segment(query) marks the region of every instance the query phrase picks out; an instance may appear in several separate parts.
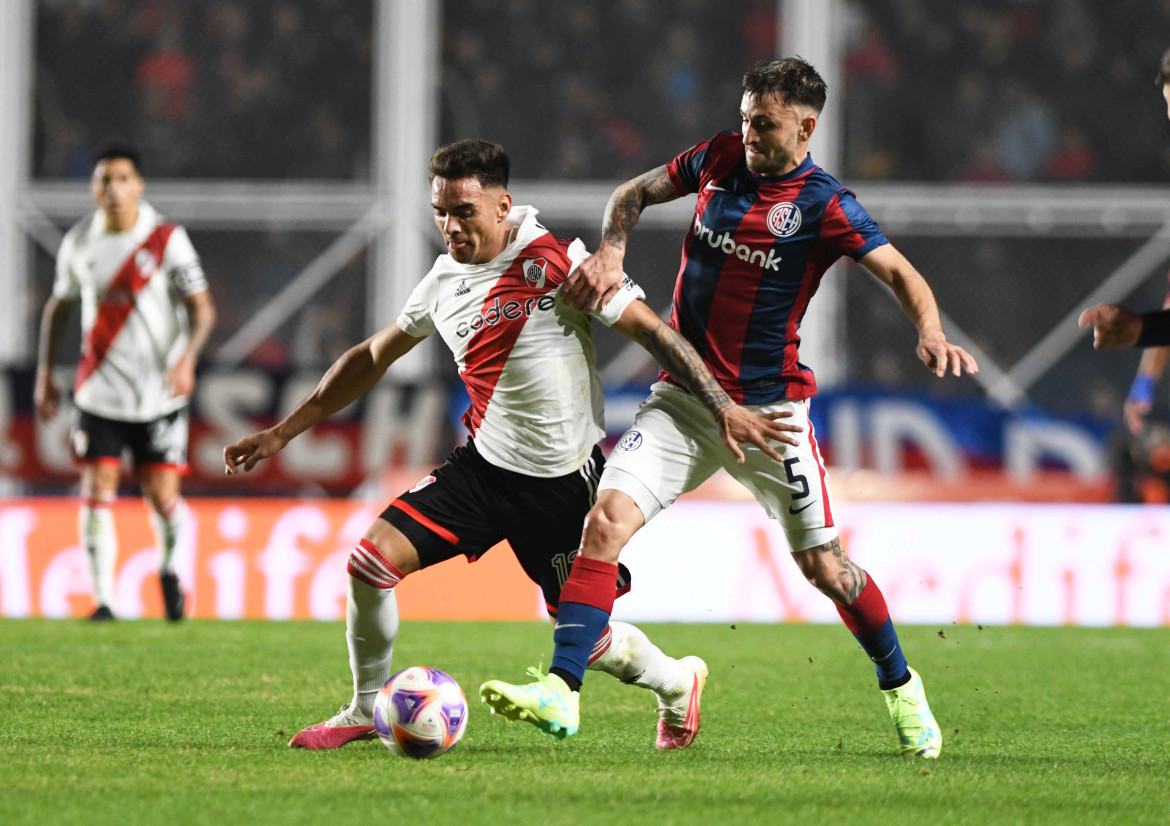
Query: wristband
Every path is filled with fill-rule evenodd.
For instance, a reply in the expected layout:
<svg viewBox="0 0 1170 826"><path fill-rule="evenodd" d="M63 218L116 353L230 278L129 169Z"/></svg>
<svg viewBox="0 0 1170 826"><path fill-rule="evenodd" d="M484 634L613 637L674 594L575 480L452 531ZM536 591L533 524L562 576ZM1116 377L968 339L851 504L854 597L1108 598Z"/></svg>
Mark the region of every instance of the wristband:
<svg viewBox="0 0 1170 826"><path fill-rule="evenodd" d="M1142 327L1135 346L1142 347L1153 347L1170 345L1170 311L1163 310L1141 314Z"/></svg>
<svg viewBox="0 0 1170 826"><path fill-rule="evenodd" d="M1154 377L1147 374L1139 373L1135 377L1127 398L1128 401L1146 405L1151 404L1156 381Z"/></svg>

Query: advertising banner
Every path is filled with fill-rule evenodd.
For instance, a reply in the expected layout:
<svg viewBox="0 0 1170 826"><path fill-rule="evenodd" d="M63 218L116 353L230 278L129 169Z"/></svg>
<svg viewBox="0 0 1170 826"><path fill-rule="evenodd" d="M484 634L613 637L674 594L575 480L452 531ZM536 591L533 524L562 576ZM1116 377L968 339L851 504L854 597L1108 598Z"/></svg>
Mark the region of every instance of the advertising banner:
<svg viewBox="0 0 1170 826"><path fill-rule="evenodd" d="M878 581L897 622L1107 626L1170 626L1170 509L1138 506L1074 505L852 503L841 509L839 528L849 555ZM190 593L189 614L197 618L338 620L344 618L347 556L382 506L335 500L193 499L178 570ZM689 497L656 518L636 536L621 557L633 573L633 591L617 601L615 618L637 621L732 622L839 622L832 604L806 582L791 559L782 531L754 503L705 501ZM85 616L92 609L86 556L77 543L77 502L67 499L23 499L0 503L0 616ZM470 565L458 558L409 577L397 590L403 619L520 620L545 618L538 589L526 579L505 544ZM114 508L120 544L115 611L124 618L162 616L153 538L142 502L123 499Z"/></svg>
<svg viewBox="0 0 1170 826"><path fill-rule="evenodd" d="M339 500L187 499L191 514L178 556L178 571L188 593L188 617L227 619L344 619L347 583L346 563L350 552L383 507ZM77 536L77 502L68 498L10 500L0 505L0 616L87 616L93 608L87 559ZM413 575L396 589L403 619L526 620L543 616L537 588L526 579L507 546L497 546L471 566L459 558ZM162 605L158 579L158 558L144 503L124 498L113 508L120 543L113 609L119 618L162 617Z"/></svg>
<svg viewBox="0 0 1170 826"><path fill-rule="evenodd" d="M1107 440L1116 422L1088 418L1056 418L1037 410L1007 411L985 400L936 398L924 393L855 387L820 393L809 408L820 446L833 468L848 471L868 468L885 475L919 470L938 480L960 481L976 472L1002 472L1019 482L1053 470L1082 481L1103 480L1108 472ZM460 383L450 388L440 383L401 385L386 379L365 396L296 439L285 450L249 475L249 490L267 495L314 494L347 495L388 468L432 466L467 435L459 418L469 403ZM246 367L227 370L211 368L201 372L191 404L188 490L205 495L234 495L238 489L222 475L222 447L245 435L275 423L312 391L321 377L318 370L282 374ZM52 423L37 422L32 412L32 369L0 369L0 479L40 488L75 484L77 477L68 439L72 416L68 403ZM607 389L605 416L611 445L631 423L646 390L641 387L634 390ZM58 386L71 387L71 371L62 368Z"/></svg>

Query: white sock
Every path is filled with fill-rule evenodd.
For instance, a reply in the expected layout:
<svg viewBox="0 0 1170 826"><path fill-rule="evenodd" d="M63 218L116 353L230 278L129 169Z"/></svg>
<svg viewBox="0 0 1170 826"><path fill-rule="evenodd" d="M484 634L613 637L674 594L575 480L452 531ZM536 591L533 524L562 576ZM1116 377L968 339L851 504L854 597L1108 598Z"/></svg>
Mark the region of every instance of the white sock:
<svg viewBox="0 0 1170 826"><path fill-rule="evenodd" d="M396 597L393 590L376 588L358 580L350 575L346 617L346 634L355 693L350 705L350 712L362 719L372 718L374 700L379 690L391 674L392 647L399 629L399 617Z"/></svg>
<svg viewBox="0 0 1170 826"><path fill-rule="evenodd" d="M103 605L113 609L113 595L114 573L118 548L113 516L108 502L93 502L85 501L81 506L79 514L79 535L88 557L95 599L98 605Z"/></svg>
<svg viewBox="0 0 1170 826"><path fill-rule="evenodd" d="M611 622L609 626L612 636L609 648L596 660L589 664L588 668L610 674L623 682L630 683L649 689L662 696L669 697L686 690L688 674L678 661L665 655L638 627L622 622Z"/></svg>
<svg viewBox="0 0 1170 826"><path fill-rule="evenodd" d="M167 514L160 514L152 507L147 506L159 550L160 566L160 574L175 574L175 551L181 536L187 513L187 505L181 497L175 500Z"/></svg>

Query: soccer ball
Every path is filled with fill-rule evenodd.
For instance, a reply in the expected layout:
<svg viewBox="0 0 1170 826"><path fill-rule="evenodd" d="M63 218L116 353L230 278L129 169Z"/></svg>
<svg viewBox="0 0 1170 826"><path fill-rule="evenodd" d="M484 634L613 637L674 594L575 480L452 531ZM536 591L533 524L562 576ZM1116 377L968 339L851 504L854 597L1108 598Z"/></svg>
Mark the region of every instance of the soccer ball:
<svg viewBox="0 0 1170 826"><path fill-rule="evenodd" d="M397 672L381 688L375 700L374 709L374 726L384 745L397 755L420 759L437 757L454 747L464 734L468 713L466 698L458 683L447 674L435 668L416 666Z"/></svg>

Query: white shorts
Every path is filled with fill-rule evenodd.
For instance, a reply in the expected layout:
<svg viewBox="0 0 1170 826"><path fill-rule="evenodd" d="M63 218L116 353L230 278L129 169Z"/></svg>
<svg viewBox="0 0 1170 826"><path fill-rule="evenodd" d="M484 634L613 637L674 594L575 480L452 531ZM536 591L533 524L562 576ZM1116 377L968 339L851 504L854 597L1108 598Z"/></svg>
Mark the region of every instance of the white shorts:
<svg viewBox="0 0 1170 826"><path fill-rule="evenodd" d="M808 417L808 401L782 401L746 408L758 412L790 411L792 416L781 421L802 426L803 432L794 435L801 444L772 443L784 460L777 462L753 445L741 445L746 461L740 466L722 441L712 415L702 403L682 388L661 381L652 386L650 396L643 402L633 424L610 454L597 489L622 491L634 500L647 522L683 494L695 488L722 467L750 491L771 517L781 523L793 552L826 544L838 536L833 520L827 476Z"/></svg>

